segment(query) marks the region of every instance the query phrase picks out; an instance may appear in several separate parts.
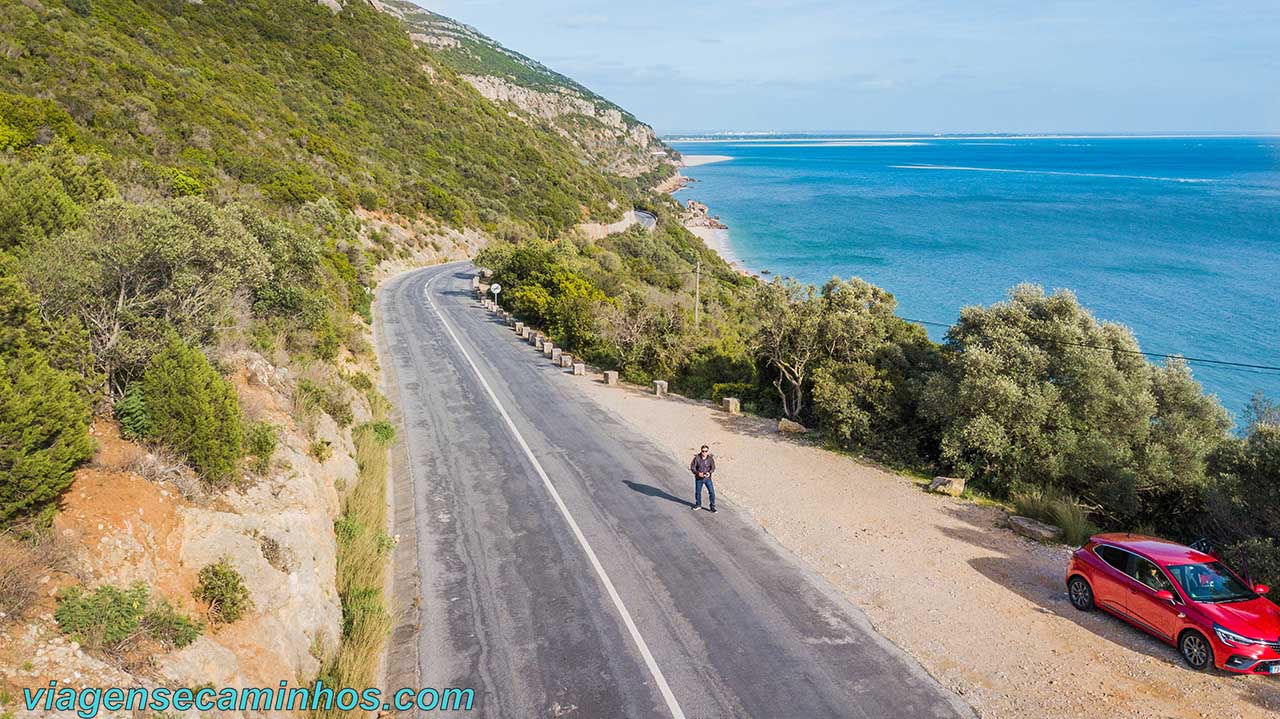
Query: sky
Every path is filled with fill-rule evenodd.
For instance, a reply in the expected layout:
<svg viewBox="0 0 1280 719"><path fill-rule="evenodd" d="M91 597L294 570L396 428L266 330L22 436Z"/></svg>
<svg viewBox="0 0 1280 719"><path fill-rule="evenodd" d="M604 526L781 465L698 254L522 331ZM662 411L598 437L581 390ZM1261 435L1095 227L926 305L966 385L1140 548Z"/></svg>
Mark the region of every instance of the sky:
<svg viewBox="0 0 1280 719"><path fill-rule="evenodd" d="M1093 1L1021 0L1016 2L900 1L626 0L414 0L430 10L452 17L576 80L627 109L662 134L725 131L984 132L1280 132L1280 2Z"/></svg>

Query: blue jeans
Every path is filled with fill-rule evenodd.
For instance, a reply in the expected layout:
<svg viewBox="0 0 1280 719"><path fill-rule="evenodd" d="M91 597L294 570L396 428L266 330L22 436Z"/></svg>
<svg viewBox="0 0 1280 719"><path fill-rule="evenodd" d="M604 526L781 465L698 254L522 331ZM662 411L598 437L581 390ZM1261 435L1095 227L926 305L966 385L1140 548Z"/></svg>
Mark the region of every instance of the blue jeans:
<svg viewBox="0 0 1280 719"><path fill-rule="evenodd" d="M704 484L708 491L709 499L709 509L715 509L715 495L714 486L711 477L701 478L695 476L695 506L701 506L701 495Z"/></svg>

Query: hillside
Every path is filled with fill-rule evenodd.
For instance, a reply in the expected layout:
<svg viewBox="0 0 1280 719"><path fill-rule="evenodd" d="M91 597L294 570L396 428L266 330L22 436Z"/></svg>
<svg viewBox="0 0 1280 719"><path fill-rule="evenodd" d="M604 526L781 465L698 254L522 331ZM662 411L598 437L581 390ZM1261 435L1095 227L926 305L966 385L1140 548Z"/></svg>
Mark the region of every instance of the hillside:
<svg viewBox="0 0 1280 719"><path fill-rule="evenodd" d="M151 683L269 686L281 680L371 684L390 616L381 591L393 539L385 531L386 446L393 436L371 342L371 301L378 278L398 269L471 256L486 243L575 236L575 225L617 222L633 205L654 205L640 181L591 160L613 140L602 133L587 143L558 125L488 100L435 48L412 41L402 21L363 2L321 5L305 0L170 2L163 0L0 0L0 666L24 668L0 676L0 715L22 688L73 675L100 686Z"/></svg>
<svg viewBox="0 0 1280 719"><path fill-rule="evenodd" d="M155 184L177 171L231 197L262 197L271 202L294 205L328 195L343 206L384 207L408 215L427 213L457 224L492 224L504 218L559 229L590 215L609 216L608 202L621 196L601 174L582 167L570 142L555 134L512 118L480 96L437 56L414 47L396 20L355 2L335 17L327 8L299 0L174 5L140 0L69 0L69 5L6 2L2 21L7 52L0 56L0 90L53 99L88 142L108 150L113 157L139 160L138 179Z"/></svg>
<svg viewBox="0 0 1280 719"><path fill-rule="evenodd" d="M514 106L523 114L547 121L565 138L577 146L607 171L629 177L650 175L648 185L671 172L672 166L664 161L675 153L658 139L651 128L637 120L632 114L571 79L530 58L503 46L471 27L430 11L407 0L387 0L380 3L382 9L404 20L414 42L431 48L443 63L458 73L487 98Z"/></svg>

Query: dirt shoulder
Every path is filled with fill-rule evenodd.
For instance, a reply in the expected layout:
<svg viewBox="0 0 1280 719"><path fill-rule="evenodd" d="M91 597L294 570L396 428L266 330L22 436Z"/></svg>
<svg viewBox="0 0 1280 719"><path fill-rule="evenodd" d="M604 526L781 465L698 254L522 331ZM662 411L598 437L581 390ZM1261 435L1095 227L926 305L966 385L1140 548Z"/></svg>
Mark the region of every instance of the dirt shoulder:
<svg viewBox="0 0 1280 719"><path fill-rule="evenodd" d="M879 632L914 656L940 682L956 691L984 717L1140 718L1275 717L1280 710L1280 680L1217 673L1199 674L1184 668L1176 650L1104 614L1076 612L1067 601L1062 576L1070 549L1033 543L1002 527L1003 511L928 493L910 479L776 433L773 423L756 417L732 417L707 404L675 398L660 400L635 388L615 388L591 380L577 385L597 403L618 415L672 453L672 461L686 463L702 442L711 445L717 458L716 490L733 510L749 513L766 529L862 608Z"/></svg>

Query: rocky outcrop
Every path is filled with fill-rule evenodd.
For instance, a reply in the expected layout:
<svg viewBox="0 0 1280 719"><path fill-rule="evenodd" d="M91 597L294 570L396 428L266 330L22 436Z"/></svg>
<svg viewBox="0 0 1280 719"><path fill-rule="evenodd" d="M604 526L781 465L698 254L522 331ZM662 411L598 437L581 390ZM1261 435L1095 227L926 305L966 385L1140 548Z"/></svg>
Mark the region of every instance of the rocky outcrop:
<svg viewBox="0 0 1280 719"><path fill-rule="evenodd" d="M778 422L778 432L786 434L803 434L808 432L808 428L794 421L784 418L780 418Z"/></svg>
<svg viewBox="0 0 1280 719"><path fill-rule="evenodd" d="M454 69L485 98L508 109L514 116L544 124L578 148L584 157L604 171L628 177L637 177L673 161L670 150L659 141L652 129L607 100L591 92L579 84L530 58L506 48L469 26L422 8L407 0L384 0L380 9L404 21L412 41L431 50L444 66Z"/></svg>
<svg viewBox="0 0 1280 719"><path fill-rule="evenodd" d="M633 177L654 169L667 159L667 153L651 128L629 118L615 107L584 96L572 88L562 87L535 89L522 86L502 77L486 75L462 75L486 99L498 103L509 103L522 112L550 123L560 134L598 162L603 170L624 176Z"/></svg>
<svg viewBox="0 0 1280 719"><path fill-rule="evenodd" d="M1063 533L1060 528L1026 517L1014 515L1008 518L1010 528L1017 534L1040 542L1049 543L1062 541Z"/></svg>
<svg viewBox="0 0 1280 719"><path fill-rule="evenodd" d="M720 221L718 216L710 216L708 207L704 204L693 200L688 200L686 208L686 212L682 222L686 227L703 227L715 229L727 229L727 226Z"/></svg>
<svg viewBox="0 0 1280 719"><path fill-rule="evenodd" d="M932 492L944 494L951 496L960 496L965 491L966 481L962 478L957 478L940 476L936 476L931 482L928 489Z"/></svg>

